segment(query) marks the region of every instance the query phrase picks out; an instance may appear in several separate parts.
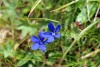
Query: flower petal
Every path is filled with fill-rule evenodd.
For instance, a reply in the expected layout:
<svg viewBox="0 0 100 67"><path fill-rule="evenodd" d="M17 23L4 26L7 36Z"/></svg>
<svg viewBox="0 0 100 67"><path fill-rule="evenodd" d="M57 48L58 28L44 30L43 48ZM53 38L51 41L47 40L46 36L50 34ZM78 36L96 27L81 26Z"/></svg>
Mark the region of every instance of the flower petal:
<svg viewBox="0 0 100 67"><path fill-rule="evenodd" d="M40 48L38 49L42 50L42 52L46 51L46 46L44 45L40 45Z"/></svg>
<svg viewBox="0 0 100 67"><path fill-rule="evenodd" d="M43 42L44 45L48 44L47 39L44 41Z"/></svg>
<svg viewBox="0 0 100 67"><path fill-rule="evenodd" d="M43 34L42 32L42 36L45 38L47 38L53 35L52 34L51 32L44 32Z"/></svg>
<svg viewBox="0 0 100 67"><path fill-rule="evenodd" d="M54 32L55 29L53 24L52 23L51 21L48 25L49 30L52 32Z"/></svg>
<svg viewBox="0 0 100 67"><path fill-rule="evenodd" d="M39 38L35 37L36 36L31 36L31 38L32 42L36 42L34 43L40 42Z"/></svg>
<svg viewBox="0 0 100 67"><path fill-rule="evenodd" d="M32 48L30 49L35 50L39 49L39 43L35 43L35 44L30 47Z"/></svg>
<svg viewBox="0 0 100 67"><path fill-rule="evenodd" d="M43 41L44 39L45 38L41 35L45 32L40 32L38 36L39 36L40 40Z"/></svg>
<svg viewBox="0 0 100 67"><path fill-rule="evenodd" d="M47 42L53 42L54 40L54 36L50 36L47 40Z"/></svg>
<svg viewBox="0 0 100 67"><path fill-rule="evenodd" d="M61 34L56 34L55 36L56 38L60 38Z"/></svg>
<svg viewBox="0 0 100 67"><path fill-rule="evenodd" d="M56 33L60 30L61 26L62 25L57 25L55 31Z"/></svg>

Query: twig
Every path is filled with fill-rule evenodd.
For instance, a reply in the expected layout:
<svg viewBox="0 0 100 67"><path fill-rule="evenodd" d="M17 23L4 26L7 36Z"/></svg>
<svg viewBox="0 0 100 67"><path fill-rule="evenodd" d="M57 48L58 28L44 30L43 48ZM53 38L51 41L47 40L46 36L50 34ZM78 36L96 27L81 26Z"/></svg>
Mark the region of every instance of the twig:
<svg viewBox="0 0 100 67"><path fill-rule="evenodd" d="M55 22L59 23L61 22L56 20L45 18L26 18L28 17L25 18L23 19L29 19L38 20L43 20ZM21 18L18 19L22 19L24 18Z"/></svg>
<svg viewBox="0 0 100 67"><path fill-rule="evenodd" d="M31 36L28 36L26 37L19 42L21 43L16 43L13 50L16 51L16 50L24 41L30 37Z"/></svg>
<svg viewBox="0 0 100 67"><path fill-rule="evenodd" d="M96 49L96 50L90 53L86 54L86 55L81 57L81 59L86 59L86 58L95 56L96 54L100 52L100 49Z"/></svg>
<svg viewBox="0 0 100 67"><path fill-rule="evenodd" d="M28 18L30 15L36 7L41 1L42 0L37 0L35 4L33 6L30 12L29 13Z"/></svg>
<svg viewBox="0 0 100 67"><path fill-rule="evenodd" d="M80 0L77 0L73 1L69 3L58 8L54 10L53 10L49 12L54 12L62 9L70 5L79 1Z"/></svg>
<svg viewBox="0 0 100 67"><path fill-rule="evenodd" d="M89 7L88 3L89 5L89 1L87 0L86 1L87 13L88 19L90 22L90 18L89 16L90 14Z"/></svg>

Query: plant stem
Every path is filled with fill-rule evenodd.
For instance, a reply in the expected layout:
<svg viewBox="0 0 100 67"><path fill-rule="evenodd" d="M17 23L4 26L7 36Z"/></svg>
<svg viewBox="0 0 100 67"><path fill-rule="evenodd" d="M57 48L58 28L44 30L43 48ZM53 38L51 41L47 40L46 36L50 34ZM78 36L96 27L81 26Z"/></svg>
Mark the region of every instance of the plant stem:
<svg viewBox="0 0 100 67"><path fill-rule="evenodd" d="M93 21L93 23L92 23L81 32L77 38L75 38L75 39L69 47L65 52L62 57L59 64L60 67L60 63L61 64L63 59L64 59L67 54L75 44L85 33L88 33L86 32L92 28L92 27L98 23L97 21L96 23L96 18L99 11L99 10L100 4L96 12L95 17Z"/></svg>

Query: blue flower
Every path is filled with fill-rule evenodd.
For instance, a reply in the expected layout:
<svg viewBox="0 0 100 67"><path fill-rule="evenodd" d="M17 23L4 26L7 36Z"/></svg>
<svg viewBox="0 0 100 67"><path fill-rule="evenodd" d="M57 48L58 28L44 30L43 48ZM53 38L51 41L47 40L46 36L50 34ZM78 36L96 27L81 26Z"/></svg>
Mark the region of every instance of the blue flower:
<svg viewBox="0 0 100 67"><path fill-rule="evenodd" d="M42 33L42 35L45 39L46 37L48 42L52 42L56 39L54 38L60 38L61 34L58 33L61 27L61 25L57 25L55 28L54 25L52 23L51 21L48 25L48 27L50 31L51 32L46 32Z"/></svg>
<svg viewBox="0 0 100 67"><path fill-rule="evenodd" d="M32 50L36 50L39 49L43 52L46 51L46 44L48 43L46 39L42 36L42 32L40 32L38 36L39 37L31 36L32 43L33 41L34 43L31 47Z"/></svg>

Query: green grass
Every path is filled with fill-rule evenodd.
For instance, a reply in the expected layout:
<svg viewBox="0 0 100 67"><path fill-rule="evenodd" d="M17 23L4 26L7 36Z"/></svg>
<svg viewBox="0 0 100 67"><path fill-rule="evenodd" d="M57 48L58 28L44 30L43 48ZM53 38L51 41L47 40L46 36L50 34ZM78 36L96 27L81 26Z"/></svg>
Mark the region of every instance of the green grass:
<svg viewBox="0 0 100 67"><path fill-rule="evenodd" d="M46 67L85 67L83 66L92 67L99 67L100 65L100 19L100 1L98 0L62 0L64 1L60 0L0 0L0 67ZM30 36L34 35L38 35L38 32L41 31L46 31L48 30L47 26L50 21L51 21L55 24L53 25L61 24L61 28L60 33L62 35L60 39L58 39L52 43L49 44L48 43L46 52L42 53L40 50L33 51L35 50L31 50L32 43L30 39Z"/></svg>

